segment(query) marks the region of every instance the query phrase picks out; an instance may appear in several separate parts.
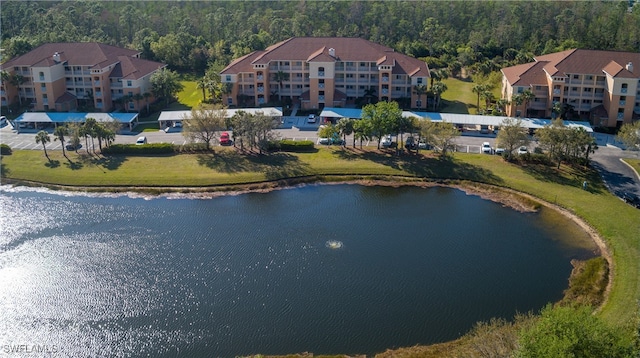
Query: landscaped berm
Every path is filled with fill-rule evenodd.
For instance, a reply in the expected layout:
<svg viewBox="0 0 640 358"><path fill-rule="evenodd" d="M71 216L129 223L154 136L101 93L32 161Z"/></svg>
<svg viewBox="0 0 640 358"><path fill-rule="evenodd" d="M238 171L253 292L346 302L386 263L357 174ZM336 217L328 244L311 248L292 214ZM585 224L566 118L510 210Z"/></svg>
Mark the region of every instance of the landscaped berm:
<svg viewBox="0 0 640 358"><path fill-rule="evenodd" d="M2 182L72 189L104 191L193 192L199 195L219 195L224 192L247 190L268 190L285 185L309 182L355 181L391 185L444 185L457 186L491 199L498 200L523 209L549 205L580 222L602 246L603 256L588 262L574 262L574 273L563 301L540 312L522 314L511 321L496 320L478 324L470 333L455 341L424 347L419 346L380 353L379 357L485 357L489 356L558 357L572 356L593 357L637 357L640 350L638 346L640 285L640 216L638 211L608 192L595 171L584 167L556 166L530 162L507 162L498 156L456 153L444 160L429 151L398 156L393 152L365 149L328 147L305 153L275 153L263 155L240 153L233 148L216 149L215 153L183 154L159 156L109 156L68 153L68 160L58 150L49 154L49 161L41 151L16 151L1 158ZM590 182L588 190L581 188L584 181ZM551 331L549 327L558 327L558 331Z"/></svg>

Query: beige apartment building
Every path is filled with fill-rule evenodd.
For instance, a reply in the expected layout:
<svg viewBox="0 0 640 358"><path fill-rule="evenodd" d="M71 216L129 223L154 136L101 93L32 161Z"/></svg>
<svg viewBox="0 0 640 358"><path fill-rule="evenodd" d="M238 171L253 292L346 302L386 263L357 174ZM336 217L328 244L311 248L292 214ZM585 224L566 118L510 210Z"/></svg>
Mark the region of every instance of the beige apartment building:
<svg viewBox="0 0 640 358"><path fill-rule="evenodd" d="M14 78L13 85L10 80L2 81L0 92L2 106L8 106L17 103L30 103L32 111L75 111L80 104L92 105L98 111L107 112L119 109L136 112L154 98L148 95L143 99L135 94L151 93L150 77L153 73L166 66L162 63L141 59L139 51L122 48L99 43L51 43L42 45L24 55L12 59L2 64L1 69ZM20 77L22 83L16 84L15 77Z"/></svg>
<svg viewBox="0 0 640 358"><path fill-rule="evenodd" d="M261 51L256 51L235 60L220 72L222 82L231 84L231 92L227 94L226 104L230 106L260 106L272 101L282 100L286 103L294 103L305 109L320 109L325 107L342 107L354 104L357 98L365 102L410 99L412 108L426 108L426 94L416 95L413 88L417 85L426 85L430 76L427 64L417 59L395 52L393 49L359 38L313 37L288 38Z"/></svg>
<svg viewBox="0 0 640 358"><path fill-rule="evenodd" d="M534 62L502 69L502 97L511 103L507 106L507 114L511 116L550 117L555 103L568 104L584 119L590 121L593 126L616 127L640 118L640 53L574 49L536 57ZM514 96L529 89L534 95L533 99L519 105L513 102Z"/></svg>

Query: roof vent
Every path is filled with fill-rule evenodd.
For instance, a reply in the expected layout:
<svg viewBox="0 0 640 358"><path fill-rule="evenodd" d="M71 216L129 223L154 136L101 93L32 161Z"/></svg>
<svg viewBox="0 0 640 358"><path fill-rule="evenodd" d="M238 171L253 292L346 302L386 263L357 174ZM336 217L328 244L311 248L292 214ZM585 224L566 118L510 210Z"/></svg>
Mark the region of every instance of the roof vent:
<svg viewBox="0 0 640 358"><path fill-rule="evenodd" d="M626 68L628 71L633 73L633 66L632 62L628 62L628 65L627 63Z"/></svg>
<svg viewBox="0 0 640 358"><path fill-rule="evenodd" d="M56 61L54 62L59 63L61 61L60 54L57 52L55 52L53 56L53 61Z"/></svg>
<svg viewBox="0 0 640 358"><path fill-rule="evenodd" d="M334 48L330 48L329 50L329 54L330 56L335 58L336 57L335 50Z"/></svg>

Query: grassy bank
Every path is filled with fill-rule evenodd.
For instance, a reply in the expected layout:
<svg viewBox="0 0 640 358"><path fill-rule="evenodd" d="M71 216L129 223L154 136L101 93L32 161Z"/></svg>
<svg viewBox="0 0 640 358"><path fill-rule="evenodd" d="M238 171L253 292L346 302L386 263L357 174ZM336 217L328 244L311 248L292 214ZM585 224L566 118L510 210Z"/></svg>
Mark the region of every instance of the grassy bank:
<svg viewBox="0 0 640 358"><path fill-rule="evenodd" d="M563 166L558 170L552 167L529 164L518 165L504 162L500 157L476 154L455 154L451 160L441 160L430 155L407 155L398 157L389 152L333 148L322 148L312 153L277 153L269 156L239 155L231 147L214 153L147 157L98 157L69 153L70 162L58 151L50 153L51 162L47 160L42 151L16 151L11 155L1 157L3 182L9 179L31 181L41 183L82 186L118 186L125 187L146 186L163 187L218 186L257 183L291 178L335 175L377 177L392 176L438 180L465 180L496 185L520 191L567 209L588 222L605 240L610 250L614 265L612 269L614 277L609 298L599 314L610 323L625 328L631 334L638 319L638 301L640 297L640 213L608 192L594 171ZM588 191L581 189L584 180L590 183Z"/></svg>

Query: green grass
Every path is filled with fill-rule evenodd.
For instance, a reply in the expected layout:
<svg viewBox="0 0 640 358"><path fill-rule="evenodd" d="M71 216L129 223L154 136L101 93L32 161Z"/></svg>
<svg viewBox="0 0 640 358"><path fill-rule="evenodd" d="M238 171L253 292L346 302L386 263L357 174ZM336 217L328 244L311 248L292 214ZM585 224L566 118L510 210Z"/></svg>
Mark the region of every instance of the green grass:
<svg viewBox="0 0 640 358"><path fill-rule="evenodd" d="M625 158L624 161L625 162L635 169L636 173L640 173L640 159L635 159Z"/></svg>
<svg viewBox="0 0 640 358"><path fill-rule="evenodd" d="M26 151L16 150L13 155L2 156L2 178L44 183L83 186L121 186L125 187L146 186L160 187L175 186L216 186L254 183L309 176L343 175L348 178L359 176L370 178L390 176L418 178L465 180L496 185L523 192L568 209L588 222L605 240L613 258L614 278L609 298L599 314L612 324L632 330L638 323L638 301L640 297L640 216L638 210L626 204L608 192L595 171L562 166L559 170L543 165L518 165L504 162L499 156L456 153L451 160L442 160L436 157L407 155L399 157L381 151L332 148L321 148L311 153L276 153L268 156L240 155L230 147L208 154L200 154L136 157L115 156L106 158L69 153L70 162L57 151L50 153L51 162L47 161L42 151ZM583 190L581 184L585 179L590 183L588 191Z"/></svg>
<svg viewBox="0 0 640 358"><path fill-rule="evenodd" d="M196 88L196 81L187 81L185 80L181 82L184 87L182 91L178 93L178 102L184 106L188 108L192 108L196 107L201 103L203 99L202 90Z"/></svg>
<svg viewBox="0 0 640 358"><path fill-rule="evenodd" d="M442 93L441 112L446 113L477 114L476 101L477 97L471 90L473 86L473 82L460 80L455 78L449 78L442 81L447 87L447 91Z"/></svg>

